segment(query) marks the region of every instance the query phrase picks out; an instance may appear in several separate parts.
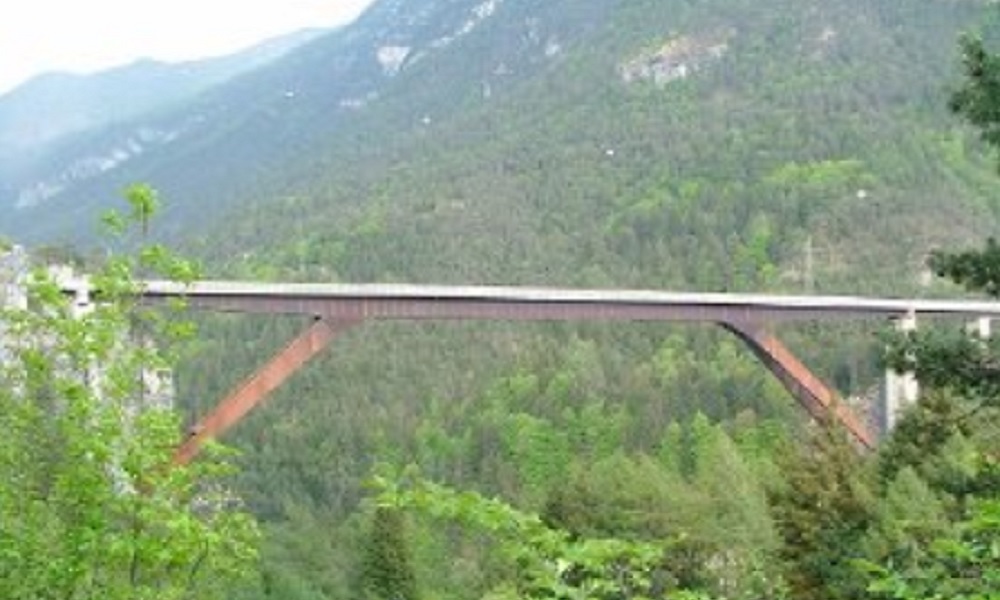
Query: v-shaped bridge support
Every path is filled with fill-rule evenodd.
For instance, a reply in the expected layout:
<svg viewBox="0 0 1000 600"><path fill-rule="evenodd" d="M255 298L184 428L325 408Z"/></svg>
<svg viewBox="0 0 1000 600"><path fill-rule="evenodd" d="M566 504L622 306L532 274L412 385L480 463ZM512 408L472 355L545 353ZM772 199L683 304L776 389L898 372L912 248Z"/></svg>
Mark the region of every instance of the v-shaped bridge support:
<svg viewBox="0 0 1000 600"><path fill-rule="evenodd" d="M187 464L197 455L205 442L222 434L265 400L268 394L277 388L289 377L325 348L337 334L361 322L361 320L337 320L326 317L316 318L313 323L268 362L241 383L193 428L190 435L177 450L174 457L174 464ZM865 447L873 448L876 442L875 437L858 416L828 387L794 356L790 350L760 324L753 322L727 322L718 323L739 337L815 419L822 421L834 417Z"/></svg>

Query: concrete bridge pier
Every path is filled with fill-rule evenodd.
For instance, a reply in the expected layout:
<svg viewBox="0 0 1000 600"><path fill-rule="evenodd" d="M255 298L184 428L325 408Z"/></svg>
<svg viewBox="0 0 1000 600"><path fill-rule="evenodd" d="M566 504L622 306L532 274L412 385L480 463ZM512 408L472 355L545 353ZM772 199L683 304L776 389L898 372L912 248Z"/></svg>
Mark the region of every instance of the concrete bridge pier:
<svg viewBox="0 0 1000 600"><path fill-rule="evenodd" d="M885 374L882 404L882 434L886 435L892 431L904 411L909 407L916 403L919 397L919 385L914 374L910 372L902 373L889 369ZM895 326L898 332L909 332L917 330L917 318L915 312L909 311L906 315L895 320Z"/></svg>
<svg viewBox="0 0 1000 600"><path fill-rule="evenodd" d="M986 340L990 338L992 333L992 318L988 317L980 317L968 323L966 331L982 340Z"/></svg>

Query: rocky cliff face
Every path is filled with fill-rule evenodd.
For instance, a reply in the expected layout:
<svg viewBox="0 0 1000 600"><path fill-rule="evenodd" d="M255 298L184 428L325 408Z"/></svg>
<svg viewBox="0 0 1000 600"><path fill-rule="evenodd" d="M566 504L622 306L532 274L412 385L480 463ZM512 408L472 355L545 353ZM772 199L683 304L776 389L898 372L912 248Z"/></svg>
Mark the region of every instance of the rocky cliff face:
<svg viewBox="0 0 1000 600"><path fill-rule="evenodd" d="M5 248L0 247L0 307L26 307L26 297L24 287L24 282L28 275L29 269L28 254L22 246L12 245Z"/></svg>
<svg viewBox="0 0 1000 600"><path fill-rule="evenodd" d="M725 32L677 36L623 63L620 67L622 79L627 83L642 81L651 81L661 87L675 80L688 77L722 58L728 50L727 39L736 33L733 29Z"/></svg>

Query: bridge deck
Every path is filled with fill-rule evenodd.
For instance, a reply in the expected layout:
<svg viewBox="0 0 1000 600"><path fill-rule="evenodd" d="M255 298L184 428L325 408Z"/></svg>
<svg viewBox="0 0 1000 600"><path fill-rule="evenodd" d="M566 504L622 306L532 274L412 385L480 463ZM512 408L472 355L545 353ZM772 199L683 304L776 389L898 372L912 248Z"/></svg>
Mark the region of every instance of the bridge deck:
<svg viewBox="0 0 1000 600"><path fill-rule="evenodd" d="M345 320L400 319L489 319L530 321L549 320L641 320L728 322L765 322L859 318L899 318L911 312L921 316L974 318L983 317L1000 318L1000 302L982 301L874 298L850 296L789 296L756 294L694 293L641 290L605 290L480 286L448 286L393 284L275 284L240 282L200 281L188 287L170 282L151 281L146 283L144 297L151 301L185 296L193 307L221 311L310 315Z"/></svg>

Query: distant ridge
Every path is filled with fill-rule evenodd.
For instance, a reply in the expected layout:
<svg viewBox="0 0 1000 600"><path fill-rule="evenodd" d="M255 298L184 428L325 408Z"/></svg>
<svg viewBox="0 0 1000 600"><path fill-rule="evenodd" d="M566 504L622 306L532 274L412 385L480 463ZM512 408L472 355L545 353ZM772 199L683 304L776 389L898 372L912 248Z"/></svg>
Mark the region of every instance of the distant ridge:
<svg viewBox="0 0 1000 600"><path fill-rule="evenodd" d="M44 154L47 146L65 136L129 119L141 114L162 109L190 99L202 91L275 60L291 50L324 33L323 29L306 29L267 40L235 53L201 60L171 63L148 59L140 59L128 64L84 75L61 72L53 72L41 74L0 96L0 175L8 162L23 157L24 153L33 156Z"/></svg>

